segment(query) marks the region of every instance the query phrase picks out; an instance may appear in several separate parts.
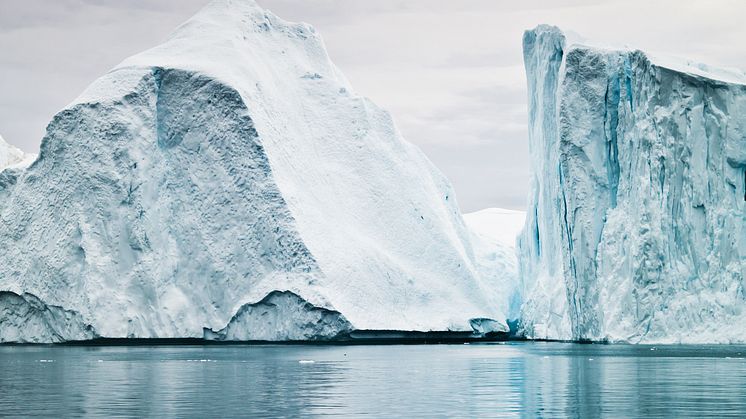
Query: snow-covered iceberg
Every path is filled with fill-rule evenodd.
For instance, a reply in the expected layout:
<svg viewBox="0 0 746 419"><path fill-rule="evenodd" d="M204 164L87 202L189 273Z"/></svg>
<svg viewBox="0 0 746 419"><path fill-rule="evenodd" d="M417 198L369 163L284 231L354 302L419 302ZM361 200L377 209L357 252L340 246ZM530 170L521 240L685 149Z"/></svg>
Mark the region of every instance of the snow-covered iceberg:
<svg viewBox="0 0 746 419"><path fill-rule="evenodd" d="M496 289L500 290L498 306L507 316L508 320L517 320L519 313L521 300L515 244L518 236L525 222L526 212L499 208L488 208L476 212L468 213L463 216L471 235L471 239L477 262L477 266L480 276Z"/></svg>
<svg viewBox="0 0 746 419"><path fill-rule="evenodd" d="M6 169L22 169L30 165L37 156L34 154L26 153L16 147L9 144L0 135L0 172Z"/></svg>
<svg viewBox="0 0 746 419"><path fill-rule="evenodd" d="M744 279L746 244L744 217L746 213L746 75L736 70L718 70L680 60L657 58L639 51L598 47L582 42L571 42L555 27L541 26L524 34L523 45L529 92L529 138L532 171L530 200L525 228L519 242L520 268L524 298L521 326L527 337L576 340L646 342L746 342L746 297Z"/></svg>
<svg viewBox="0 0 746 419"><path fill-rule="evenodd" d="M0 135L0 210L2 206L3 197L9 195L11 190L16 183L20 172L27 167L36 159L36 155L27 153L9 144Z"/></svg>
<svg viewBox="0 0 746 419"><path fill-rule="evenodd" d="M469 237L449 182L417 148L402 139L389 114L356 93L329 58L319 35L307 24L286 23L250 0L216 0L176 30L164 44L130 58L98 80L50 122L36 163L19 174L11 191L0 198L0 289L16 297L0 299L0 313L29 309L17 296L31 295L38 310L58 308L83 327L75 339L90 329L96 336L141 338L204 337L215 339L284 339L329 337L349 329L472 331L470 319L493 319L492 323L480 320L480 332L508 330L499 303L501 290L480 277ZM32 342L57 339L2 331L0 341L16 335ZM23 322L3 323L3 327L23 328Z"/></svg>

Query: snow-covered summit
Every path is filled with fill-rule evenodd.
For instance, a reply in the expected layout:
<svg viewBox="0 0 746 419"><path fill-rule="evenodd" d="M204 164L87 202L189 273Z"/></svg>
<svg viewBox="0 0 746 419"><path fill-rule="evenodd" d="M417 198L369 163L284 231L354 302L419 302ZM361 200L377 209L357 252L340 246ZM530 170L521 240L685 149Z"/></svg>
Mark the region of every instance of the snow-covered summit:
<svg viewBox="0 0 746 419"><path fill-rule="evenodd" d="M0 291L7 291L14 308L2 326L21 325L39 304L56 307L42 323L50 326L43 335L67 339L94 334L113 337L180 337L203 336L248 339L287 339L314 335L313 323L325 337L353 329L471 330L471 318L489 319L496 330L506 329L499 288L482 276L451 185L417 148L403 140L388 114L355 92L329 59L321 39L309 25L286 23L249 0L216 0L175 31L164 44L130 58L98 80L50 122L37 162L19 176L9 199L0 198L0 247L12 250L0 253Z"/></svg>
<svg viewBox="0 0 746 419"><path fill-rule="evenodd" d="M349 90L349 83L329 58L321 38L310 25L303 23L293 23L284 21L252 0L213 0L197 14L175 30L163 44L126 59L107 75L91 85L73 104L92 100L96 101L110 97L114 99L130 90L138 78L127 73L133 68L148 67L169 67L204 73L224 83L241 89L242 94L256 94L263 88L279 89L286 86L282 77L289 73L296 77L311 80L325 79ZM110 78L117 79L115 83L110 82Z"/></svg>

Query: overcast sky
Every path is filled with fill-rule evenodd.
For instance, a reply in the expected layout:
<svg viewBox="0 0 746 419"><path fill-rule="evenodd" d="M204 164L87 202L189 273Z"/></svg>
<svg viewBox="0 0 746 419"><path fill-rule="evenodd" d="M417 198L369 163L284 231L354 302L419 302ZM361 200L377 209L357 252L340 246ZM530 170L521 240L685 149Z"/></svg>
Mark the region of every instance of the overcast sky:
<svg viewBox="0 0 746 419"><path fill-rule="evenodd" d="M332 58L359 91L390 111L407 139L420 146L454 184L464 212L492 206L522 209L525 205L528 170L526 92L520 45L523 30L541 23L554 24L593 39L645 49L652 52L687 57L710 64L746 68L746 1L737 0L703 1L642 1L540 0L536 1L452 0L258 0L285 20L310 22L323 35ZM92 81L130 55L158 44L180 23L200 9L207 0L0 0L0 133L8 142L35 153L50 118L80 93Z"/></svg>

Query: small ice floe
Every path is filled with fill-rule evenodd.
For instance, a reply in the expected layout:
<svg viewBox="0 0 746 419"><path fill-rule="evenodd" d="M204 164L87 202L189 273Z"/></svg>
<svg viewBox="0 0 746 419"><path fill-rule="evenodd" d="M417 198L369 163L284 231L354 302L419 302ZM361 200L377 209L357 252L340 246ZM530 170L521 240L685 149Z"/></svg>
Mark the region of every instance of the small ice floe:
<svg viewBox="0 0 746 419"><path fill-rule="evenodd" d="M462 343L465 345L469 345L471 343L467 342Z"/></svg>
<svg viewBox="0 0 746 419"><path fill-rule="evenodd" d="M589 361L593 361L595 359L593 358L588 358Z"/></svg>
<svg viewBox="0 0 746 419"><path fill-rule="evenodd" d="M657 349L654 347L649 349L651 350L649 351L654 351Z"/></svg>
<svg viewBox="0 0 746 419"><path fill-rule="evenodd" d="M42 359L38 361L41 363L53 363L54 361L55 360Z"/></svg>
<svg viewBox="0 0 746 419"><path fill-rule="evenodd" d="M316 362L313 360L299 360L299 363L302 364L312 364Z"/></svg>
<svg viewBox="0 0 746 419"><path fill-rule="evenodd" d="M543 356L543 359L547 359L550 357L548 356Z"/></svg>
<svg viewBox="0 0 746 419"><path fill-rule="evenodd" d="M99 363L103 363L104 361L100 359L96 361Z"/></svg>

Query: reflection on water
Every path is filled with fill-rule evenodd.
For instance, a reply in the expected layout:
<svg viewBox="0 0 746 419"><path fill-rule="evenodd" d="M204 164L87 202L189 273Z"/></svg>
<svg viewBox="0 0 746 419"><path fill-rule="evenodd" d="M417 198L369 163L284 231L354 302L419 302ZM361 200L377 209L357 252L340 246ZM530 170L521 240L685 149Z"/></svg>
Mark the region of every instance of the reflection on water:
<svg viewBox="0 0 746 419"><path fill-rule="evenodd" d="M586 345L551 343L514 343L502 344L415 346L205 346L109 347L0 346L0 415L25 416L33 414L48 416L112 415L173 417L298 416L335 415L346 417L367 414L376 416L543 417L619 417L746 416L746 347L720 346L690 346L660 347L617 345Z"/></svg>

